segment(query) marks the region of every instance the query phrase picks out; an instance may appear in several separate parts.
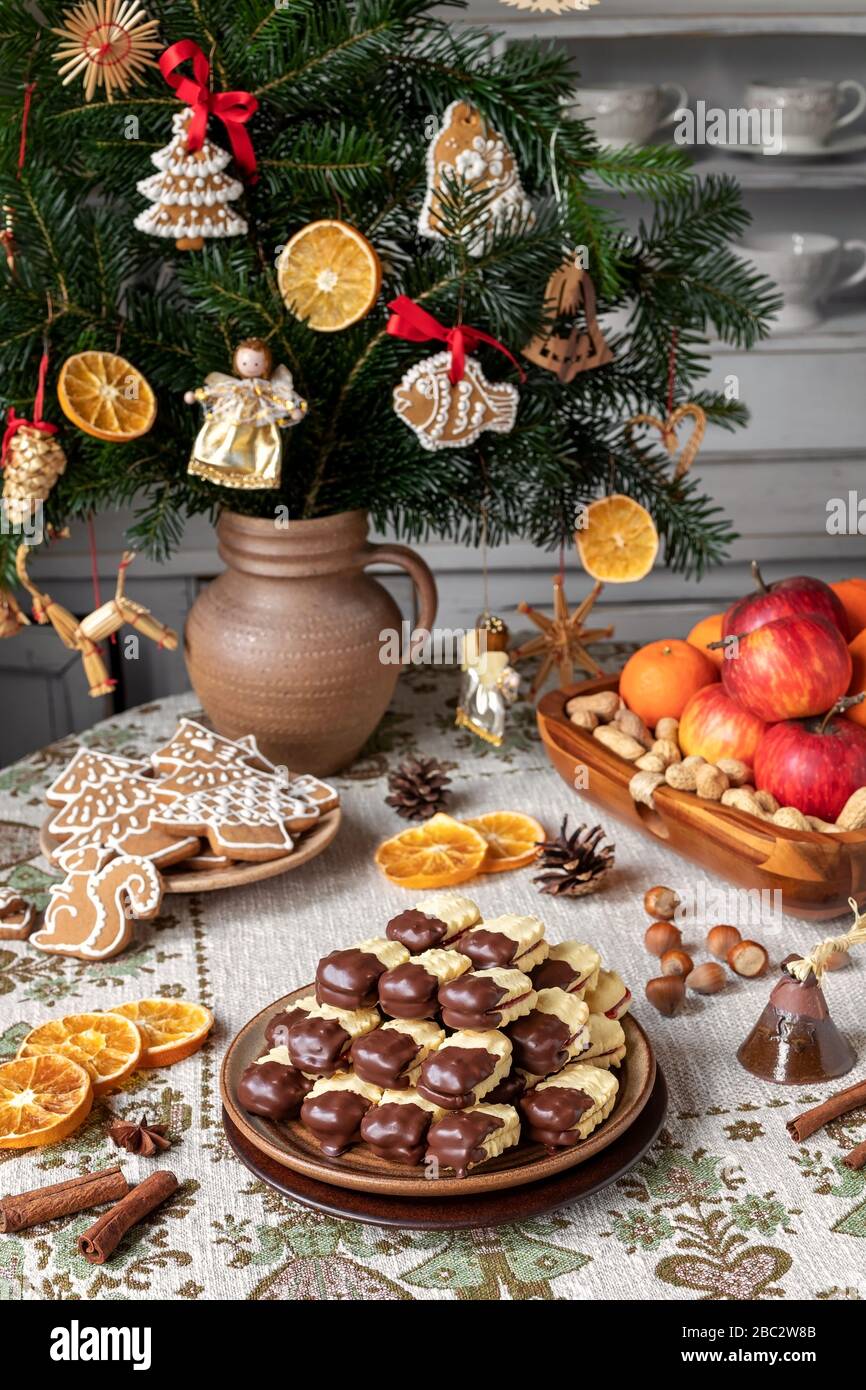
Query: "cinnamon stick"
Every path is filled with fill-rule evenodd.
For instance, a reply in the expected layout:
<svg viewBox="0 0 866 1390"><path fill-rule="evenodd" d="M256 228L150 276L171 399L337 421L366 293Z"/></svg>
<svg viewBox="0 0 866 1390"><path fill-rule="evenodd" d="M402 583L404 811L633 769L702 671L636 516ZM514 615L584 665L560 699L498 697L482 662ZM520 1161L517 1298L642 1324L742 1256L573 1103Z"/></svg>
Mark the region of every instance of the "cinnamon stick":
<svg viewBox="0 0 866 1390"><path fill-rule="evenodd" d="M18 1194L4 1196L0 1201L0 1233L11 1234L62 1216L68 1216L84 1210L123 1198L130 1190L121 1168L114 1166L105 1170L85 1174L53 1184Z"/></svg>
<svg viewBox="0 0 866 1390"><path fill-rule="evenodd" d="M128 1231L175 1192L179 1185L174 1174L166 1170L158 1170L128 1192L126 1196L100 1218L78 1238L78 1251L91 1264L102 1264L114 1253L123 1237Z"/></svg>
<svg viewBox="0 0 866 1390"><path fill-rule="evenodd" d="M845 1089L813 1108L787 1122L786 1128L796 1142L802 1142L833 1120L854 1110L866 1106L866 1079Z"/></svg>
<svg viewBox="0 0 866 1390"><path fill-rule="evenodd" d="M856 1170L860 1170L866 1167L866 1141L857 1146L846 1155L843 1158L842 1162L851 1169Z"/></svg>

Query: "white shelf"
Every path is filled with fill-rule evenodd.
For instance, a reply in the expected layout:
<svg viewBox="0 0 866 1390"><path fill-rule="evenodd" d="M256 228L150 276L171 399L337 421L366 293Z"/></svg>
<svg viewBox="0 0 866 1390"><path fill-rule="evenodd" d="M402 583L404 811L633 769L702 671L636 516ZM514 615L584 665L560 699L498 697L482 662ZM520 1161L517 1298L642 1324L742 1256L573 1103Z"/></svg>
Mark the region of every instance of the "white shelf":
<svg viewBox="0 0 866 1390"><path fill-rule="evenodd" d="M807 331L787 334L779 334L762 341L752 349L750 355L795 355L825 353L851 353L866 352L866 303L844 306L838 301L827 308L827 318ZM714 358L740 355L743 350L715 341L709 343L708 350Z"/></svg>
<svg viewBox="0 0 866 1390"><path fill-rule="evenodd" d="M533 12L517 15L505 6L486 4L482 13L474 12L462 22L492 27L510 40L533 38L562 38L583 41L589 39L665 37L755 37L761 35L866 36L866 15L855 13L723 15L709 13L683 14L606 15L583 12L572 15L552 16Z"/></svg>
<svg viewBox="0 0 866 1390"><path fill-rule="evenodd" d="M744 190L780 190L803 189L829 191L838 191L866 187L866 160L842 157L820 161L796 160L782 156L777 160L769 156L756 157L720 154L697 158L694 167L696 175L701 176L710 173L732 175Z"/></svg>

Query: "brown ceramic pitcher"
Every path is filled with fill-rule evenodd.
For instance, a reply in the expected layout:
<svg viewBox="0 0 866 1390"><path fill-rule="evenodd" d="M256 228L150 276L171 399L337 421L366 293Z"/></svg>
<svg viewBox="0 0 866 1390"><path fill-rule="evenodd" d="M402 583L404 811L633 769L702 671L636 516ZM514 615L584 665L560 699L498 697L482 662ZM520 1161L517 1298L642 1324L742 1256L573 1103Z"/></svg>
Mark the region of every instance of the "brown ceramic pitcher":
<svg viewBox="0 0 866 1390"><path fill-rule="evenodd" d="M283 530L270 519L251 518L224 510L217 525L218 552L228 568L201 593L189 613L185 633L186 662L193 687L216 730L234 738L252 732L267 757L294 770L326 775L350 763L380 721L393 694L400 667L382 662L383 630L401 631L401 611L384 587L364 571L371 564L394 564L406 570L417 587L420 608L416 628L431 629L438 607L435 581L426 563L406 546L368 543L368 514L358 510L312 520L291 521Z"/></svg>

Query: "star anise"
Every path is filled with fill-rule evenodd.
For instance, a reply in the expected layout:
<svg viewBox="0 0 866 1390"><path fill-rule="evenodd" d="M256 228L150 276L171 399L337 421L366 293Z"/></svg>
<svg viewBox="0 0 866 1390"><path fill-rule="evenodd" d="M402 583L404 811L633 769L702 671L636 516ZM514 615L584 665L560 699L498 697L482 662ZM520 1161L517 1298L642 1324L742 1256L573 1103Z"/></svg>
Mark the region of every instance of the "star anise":
<svg viewBox="0 0 866 1390"><path fill-rule="evenodd" d="M168 1126L163 1124L149 1124L146 1115L142 1115L141 1120L137 1123L122 1120L118 1120L109 1126L107 1133L115 1144L131 1153L145 1157L150 1157L171 1147L171 1142L167 1136Z"/></svg>

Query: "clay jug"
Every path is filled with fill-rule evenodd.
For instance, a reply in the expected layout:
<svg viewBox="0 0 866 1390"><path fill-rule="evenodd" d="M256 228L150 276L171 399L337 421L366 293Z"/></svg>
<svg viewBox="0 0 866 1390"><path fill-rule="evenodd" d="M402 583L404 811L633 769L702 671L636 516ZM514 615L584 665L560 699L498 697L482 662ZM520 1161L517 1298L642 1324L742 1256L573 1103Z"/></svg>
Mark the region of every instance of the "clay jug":
<svg viewBox="0 0 866 1390"><path fill-rule="evenodd" d="M400 667L383 661L383 630L401 631L401 612L392 597L365 569L372 564L394 564L406 570L417 587L420 608L416 628L429 629L435 619L437 600L435 581L426 563L406 546L368 542L368 514L359 510L311 520L290 521L285 529L272 521L223 511L217 524L218 552L228 568L199 595L187 618L184 649L191 683L216 730L232 738L253 732L267 757L293 770L324 775L350 764L381 719L393 694Z"/></svg>

